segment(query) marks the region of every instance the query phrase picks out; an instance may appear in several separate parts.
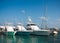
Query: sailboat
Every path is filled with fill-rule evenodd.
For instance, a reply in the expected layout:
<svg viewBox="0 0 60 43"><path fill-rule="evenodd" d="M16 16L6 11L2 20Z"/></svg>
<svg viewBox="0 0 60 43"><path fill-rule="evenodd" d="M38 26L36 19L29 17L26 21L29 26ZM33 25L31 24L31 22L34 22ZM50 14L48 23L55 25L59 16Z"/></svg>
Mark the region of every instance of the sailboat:
<svg viewBox="0 0 60 43"><path fill-rule="evenodd" d="M23 23L18 23L17 27L16 28L18 29L15 35L30 35L32 31L30 31L26 29L25 28L22 24Z"/></svg>
<svg viewBox="0 0 60 43"><path fill-rule="evenodd" d="M7 23L5 26L5 30L4 34L7 35L15 35L16 31L15 33L14 28L11 24L12 23Z"/></svg>
<svg viewBox="0 0 60 43"><path fill-rule="evenodd" d="M33 30L32 35L50 35L50 30L42 29L41 29L36 25L38 24L33 23L31 19L32 18L28 18L28 21L27 26L29 31L29 29Z"/></svg>

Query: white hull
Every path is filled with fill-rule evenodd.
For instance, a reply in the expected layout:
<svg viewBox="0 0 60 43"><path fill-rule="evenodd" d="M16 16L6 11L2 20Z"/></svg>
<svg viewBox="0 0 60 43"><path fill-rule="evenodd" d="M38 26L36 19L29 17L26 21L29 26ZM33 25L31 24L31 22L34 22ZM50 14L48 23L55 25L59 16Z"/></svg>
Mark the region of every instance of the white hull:
<svg viewBox="0 0 60 43"><path fill-rule="evenodd" d="M43 31L45 30L41 31L42 30L38 31L33 31L33 33L31 34L36 35L50 35L50 31Z"/></svg>

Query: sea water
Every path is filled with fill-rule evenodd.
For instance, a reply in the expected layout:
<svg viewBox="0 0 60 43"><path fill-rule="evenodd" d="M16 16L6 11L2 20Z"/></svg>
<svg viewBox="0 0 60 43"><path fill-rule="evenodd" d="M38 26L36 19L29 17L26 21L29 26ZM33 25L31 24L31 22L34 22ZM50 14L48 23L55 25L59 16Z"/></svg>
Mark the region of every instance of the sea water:
<svg viewBox="0 0 60 43"><path fill-rule="evenodd" d="M0 43L60 43L60 33L59 31L58 35L54 36L10 36L0 35Z"/></svg>

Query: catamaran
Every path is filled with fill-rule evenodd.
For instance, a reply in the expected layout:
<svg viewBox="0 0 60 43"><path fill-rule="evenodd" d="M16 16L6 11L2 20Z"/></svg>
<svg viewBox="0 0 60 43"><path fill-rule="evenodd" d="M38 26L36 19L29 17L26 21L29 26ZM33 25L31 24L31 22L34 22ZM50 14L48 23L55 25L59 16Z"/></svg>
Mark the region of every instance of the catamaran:
<svg viewBox="0 0 60 43"><path fill-rule="evenodd" d="M16 33L16 35L30 35L32 31L26 30L24 26L20 23L19 22L16 28L18 29Z"/></svg>
<svg viewBox="0 0 60 43"><path fill-rule="evenodd" d="M29 20L27 25L28 29L29 31L29 29L33 30L32 34L35 35L49 35L50 34L50 30L45 29L41 29L36 25L38 24L32 23L32 22L31 18L28 18L28 20Z"/></svg>

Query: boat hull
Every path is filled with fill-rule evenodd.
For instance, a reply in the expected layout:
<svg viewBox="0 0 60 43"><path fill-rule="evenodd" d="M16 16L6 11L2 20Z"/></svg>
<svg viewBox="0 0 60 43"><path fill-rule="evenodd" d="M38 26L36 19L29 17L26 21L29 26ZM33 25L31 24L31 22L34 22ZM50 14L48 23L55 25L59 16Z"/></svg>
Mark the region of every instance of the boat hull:
<svg viewBox="0 0 60 43"><path fill-rule="evenodd" d="M48 31L34 31L33 30L32 35L41 35L46 36L50 35L50 32Z"/></svg>
<svg viewBox="0 0 60 43"><path fill-rule="evenodd" d="M30 35L31 33L32 32L21 31L17 31L15 35Z"/></svg>
<svg viewBox="0 0 60 43"><path fill-rule="evenodd" d="M15 35L15 33L13 32L4 32L5 35Z"/></svg>
<svg viewBox="0 0 60 43"><path fill-rule="evenodd" d="M51 35L57 35L58 33L58 31L54 31L54 29L51 33Z"/></svg>

